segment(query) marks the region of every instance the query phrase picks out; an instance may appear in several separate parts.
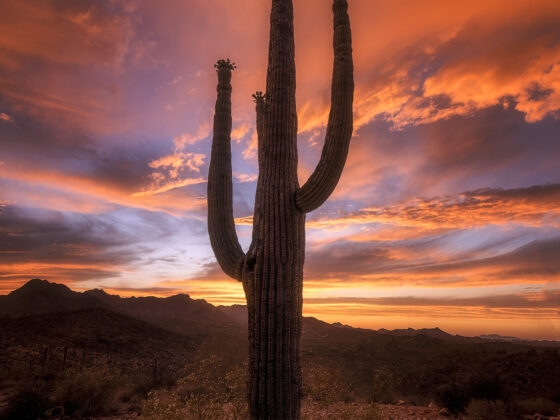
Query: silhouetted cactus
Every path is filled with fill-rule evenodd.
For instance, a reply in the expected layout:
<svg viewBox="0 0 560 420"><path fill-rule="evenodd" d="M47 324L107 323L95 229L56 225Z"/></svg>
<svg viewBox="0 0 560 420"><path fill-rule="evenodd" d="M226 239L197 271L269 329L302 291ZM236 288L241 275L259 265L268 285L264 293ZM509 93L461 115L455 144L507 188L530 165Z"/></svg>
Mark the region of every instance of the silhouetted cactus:
<svg viewBox="0 0 560 420"><path fill-rule="evenodd" d="M301 334L303 270L305 239L305 214L319 207L329 196L337 184L344 166L353 128L352 104L354 90L351 33L346 0L333 0L334 24L334 65L331 96L331 106L325 142L319 164L306 183L300 189L297 174L297 119L295 93L296 89L292 0L273 0L270 18L270 38L266 93L258 92L253 95L256 104L259 172L255 201L252 242L247 253L243 252L236 236L232 207L231 137L231 76L235 65L229 59L217 61L218 82L211 157L208 180L208 226L211 244L218 262L226 274L242 282L247 299L249 326L249 367L248 398L251 418L260 418L299 419L301 390L300 338Z"/></svg>
<svg viewBox="0 0 560 420"><path fill-rule="evenodd" d="M68 347L64 347L64 354L62 364L62 370L64 370L66 365L68 351Z"/></svg>
<svg viewBox="0 0 560 420"><path fill-rule="evenodd" d="M86 358L86 351L87 350L83 349L82 358L81 357L80 368L80 372L84 371L83 370Z"/></svg>
<svg viewBox="0 0 560 420"><path fill-rule="evenodd" d="M47 360L48 358L49 348L47 345L44 350L42 359L41 364L41 368L44 369L45 369Z"/></svg>

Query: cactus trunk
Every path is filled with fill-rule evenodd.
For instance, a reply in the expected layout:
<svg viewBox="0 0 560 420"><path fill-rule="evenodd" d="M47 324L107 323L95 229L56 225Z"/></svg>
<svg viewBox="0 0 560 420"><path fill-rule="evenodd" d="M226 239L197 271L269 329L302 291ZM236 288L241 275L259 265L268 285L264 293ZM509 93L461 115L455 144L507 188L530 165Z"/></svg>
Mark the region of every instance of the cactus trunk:
<svg viewBox="0 0 560 420"><path fill-rule="evenodd" d="M216 66L218 74L218 96L214 121L214 134L208 180L208 225L211 243L218 262L226 274L242 282L247 299L249 342L249 376L247 393L251 419L299 419L302 382L300 346L302 311L303 267L305 247L305 214L322 204L336 186L344 165L352 132L353 73L350 29L346 0L333 0L335 54L331 100L331 110L323 152L319 164L305 185L300 188L297 175L297 128L294 37L292 0L272 0L269 53L266 94L255 93L257 118L259 173L254 209L252 242L246 254L242 250L237 239L232 211L232 183L230 137L231 129L231 74L235 66L228 60L219 60Z"/></svg>

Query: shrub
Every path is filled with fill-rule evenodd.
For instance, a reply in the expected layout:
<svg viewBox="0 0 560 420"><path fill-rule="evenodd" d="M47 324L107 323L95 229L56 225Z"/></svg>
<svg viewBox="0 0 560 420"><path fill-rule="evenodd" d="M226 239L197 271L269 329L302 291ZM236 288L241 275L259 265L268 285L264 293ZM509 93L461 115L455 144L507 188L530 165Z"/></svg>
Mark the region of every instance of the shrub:
<svg viewBox="0 0 560 420"><path fill-rule="evenodd" d="M496 377L486 375L471 377L468 386L468 393L471 398L476 399L493 401L491 400L506 400L510 398L501 380Z"/></svg>
<svg viewBox="0 0 560 420"><path fill-rule="evenodd" d="M547 398L534 398L518 401L515 403L516 411L521 414L525 414L530 415L538 413L542 415L553 416L560 413L560 405Z"/></svg>
<svg viewBox="0 0 560 420"><path fill-rule="evenodd" d="M321 404L331 404L334 402L347 402L354 399L349 385L344 380L342 374L336 370L328 369L321 365L311 365L304 367L303 373L303 395L311 400Z"/></svg>
<svg viewBox="0 0 560 420"><path fill-rule="evenodd" d="M114 396L116 389L116 383L114 379L105 376L102 371L94 370L90 370L80 373L70 372L57 384L57 388L55 392L56 398L63 407L66 414L72 414L84 416L101 415L110 413L114 406Z"/></svg>
<svg viewBox="0 0 560 420"><path fill-rule="evenodd" d="M515 416L509 404L500 400L493 401L481 399L473 399L468 405L466 412L472 420L508 420L516 417Z"/></svg>
<svg viewBox="0 0 560 420"><path fill-rule="evenodd" d="M167 390L159 390L150 392L142 407L143 418L156 420L161 419L182 419L186 418L199 420L216 419L234 420L247 418L247 405L245 400L246 378L243 366L232 366L225 360L215 355L211 355L187 366L187 374L182 378L178 380L176 386Z"/></svg>
<svg viewBox="0 0 560 420"><path fill-rule="evenodd" d="M10 401L8 406L5 411L3 418L7 420L34 420L43 416L46 411L54 404L50 403L48 390L43 386L35 384L30 384L21 388Z"/></svg>
<svg viewBox="0 0 560 420"><path fill-rule="evenodd" d="M436 392L436 398L438 401L440 406L447 408L450 412L454 414L458 414L464 412L467 405L470 399L463 385L455 383L456 384L445 385L439 388Z"/></svg>
<svg viewBox="0 0 560 420"><path fill-rule="evenodd" d="M162 390L150 391L147 398L144 402L142 408L142 418L146 420L158 420L162 419L175 420L180 420L186 417L186 407L181 402L179 397L174 393Z"/></svg>
<svg viewBox="0 0 560 420"><path fill-rule="evenodd" d="M385 404L390 404L395 402L394 384L394 380L390 372L382 370L374 376L369 397L370 401Z"/></svg>

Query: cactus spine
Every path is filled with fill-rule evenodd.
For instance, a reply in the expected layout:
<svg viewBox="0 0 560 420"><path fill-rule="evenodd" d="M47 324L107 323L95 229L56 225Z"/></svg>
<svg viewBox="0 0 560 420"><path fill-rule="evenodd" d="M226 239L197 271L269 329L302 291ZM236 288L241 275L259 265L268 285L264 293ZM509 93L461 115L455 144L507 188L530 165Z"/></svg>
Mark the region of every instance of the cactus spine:
<svg viewBox="0 0 560 420"><path fill-rule="evenodd" d="M292 0L272 0L266 93L258 92L253 95L256 105L259 173L254 208L252 242L247 252L243 252L236 235L232 209L231 130L231 78L235 65L228 60L220 60L216 65L218 80L211 158L208 179L208 227L211 244L218 262L225 273L243 284L248 308L249 356L248 400L251 419L299 419L302 380L301 371L300 340L302 325L302 295L305 242L305 215L325 202L336 186L344 166L353 129L352 107L354 90L351 33L346 0L333 0L334 26L334 63L331 91L331 107L325 141L319 163L307 182L300 188L297 176L297 131L295 54Z"/></svg>

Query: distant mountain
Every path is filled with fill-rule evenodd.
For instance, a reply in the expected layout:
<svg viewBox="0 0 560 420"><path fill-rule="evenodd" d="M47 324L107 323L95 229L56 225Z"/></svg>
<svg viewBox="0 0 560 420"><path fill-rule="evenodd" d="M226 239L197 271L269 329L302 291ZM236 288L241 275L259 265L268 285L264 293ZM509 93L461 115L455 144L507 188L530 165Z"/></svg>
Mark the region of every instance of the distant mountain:
<svg viewBox="0 0 560 420"><path fill-rule="evenodd" d="M247 326L248 320L247 307L244 305L234 304L236 305L226 306L221 305L217 307L223 313L231 319L235 321L238 325L243 326Z"/></svg>
<svg viewBox="0 0 560 420"><path fill-rule="evenodd" d="M4 296L0 296L0 316L19 317L29 315L35 315L91 308L104 308L151 323L171 331L188 334L195 333L205 333L225 328L229 329L237 327L237 323L217 308L204 300L195 300L184 294L177 295L165 298L149 297L139 297L123 298L119 296L108 294L102 290L97 289L84 292L76 292L61 284L54 283L44 280L35 279L28 282L20 288Z"/></svg>
<svg viewBox="0 0 560 420"><path fill-rule="evenodd" d="M504 336L496 334L483 334L485 335L480 335L476 337L481 339L495 341L503 341L507 342L518 341L525 341L517 337L508 336Z"/></svg>
<svg viewBox="0 0 560 420"><path fill-rule="evenodd" d="M97 300L91 296L87 296L81 293L74 292L65 285L55 283L51 283L45 280L35 279L29 281L21 287L4 296L0 296L0 316L7 316L16 317L37 314L42 314L60 311L68 311L90 307L99 307Z"/></svg>
<svg viewBox="0 0 560 420"><path fill-rule="evenodd" d="M216 307L202 299L192 299L186 293L165 298L151 297L135 297L125 298L108 294L104 290L96 289L76 293L64 285L50 282L46 280L33 279L7 295L0 296L0 316L18 317L93 308L102 308L139 319L170 331L188 335L197 334L205 335L224 332L245 336L247 329L247 310L245 305L220 306ZM560 346L560 342L520 340L514 337L504 337L496 335L484 335L477 337L465 337L449 334L438 328L416 330L411 328L390 330L382 329L376 331L367 329L356 328L338 323L331 324L309 317L303 317L303 342L325 341L334 343L344 341L352 342L368 339L384 342L392 337L401 337L404 341L408 338L427 338L447 341L464 342L506 342L550 346Z"/></svg>
<svg viewBox="0 0 560 420"><path fill-rule="evenodd" d="M444 339L452 339L460 336L454 336L449 334L437 327L428 329L427 328L419 329L414 329L410 328L406 329L396 329L392 330L382 329L377 330L379 333L397 336L410 336L423 335L435 338Z"/></svg>
<svg viewBox="0 0 560 420"><path fill-rule="evenodd" d="M309 337L327 336L328 334L343 335L357 333L361 336L365 333L370 335L374 333L393 336L414 336L423 335L429 337L447 340L459 338L466 338L449 334L439 328L425 329L400 329L390 330L384 329L374 330L358 328L353 327L337 322L330 324L311 317L304 317L303 324L304 336ZM247 310L245 305L233 305L231 306L218 306L219 309L230 318L236 321L240 326L247 326Z"/></svg>

